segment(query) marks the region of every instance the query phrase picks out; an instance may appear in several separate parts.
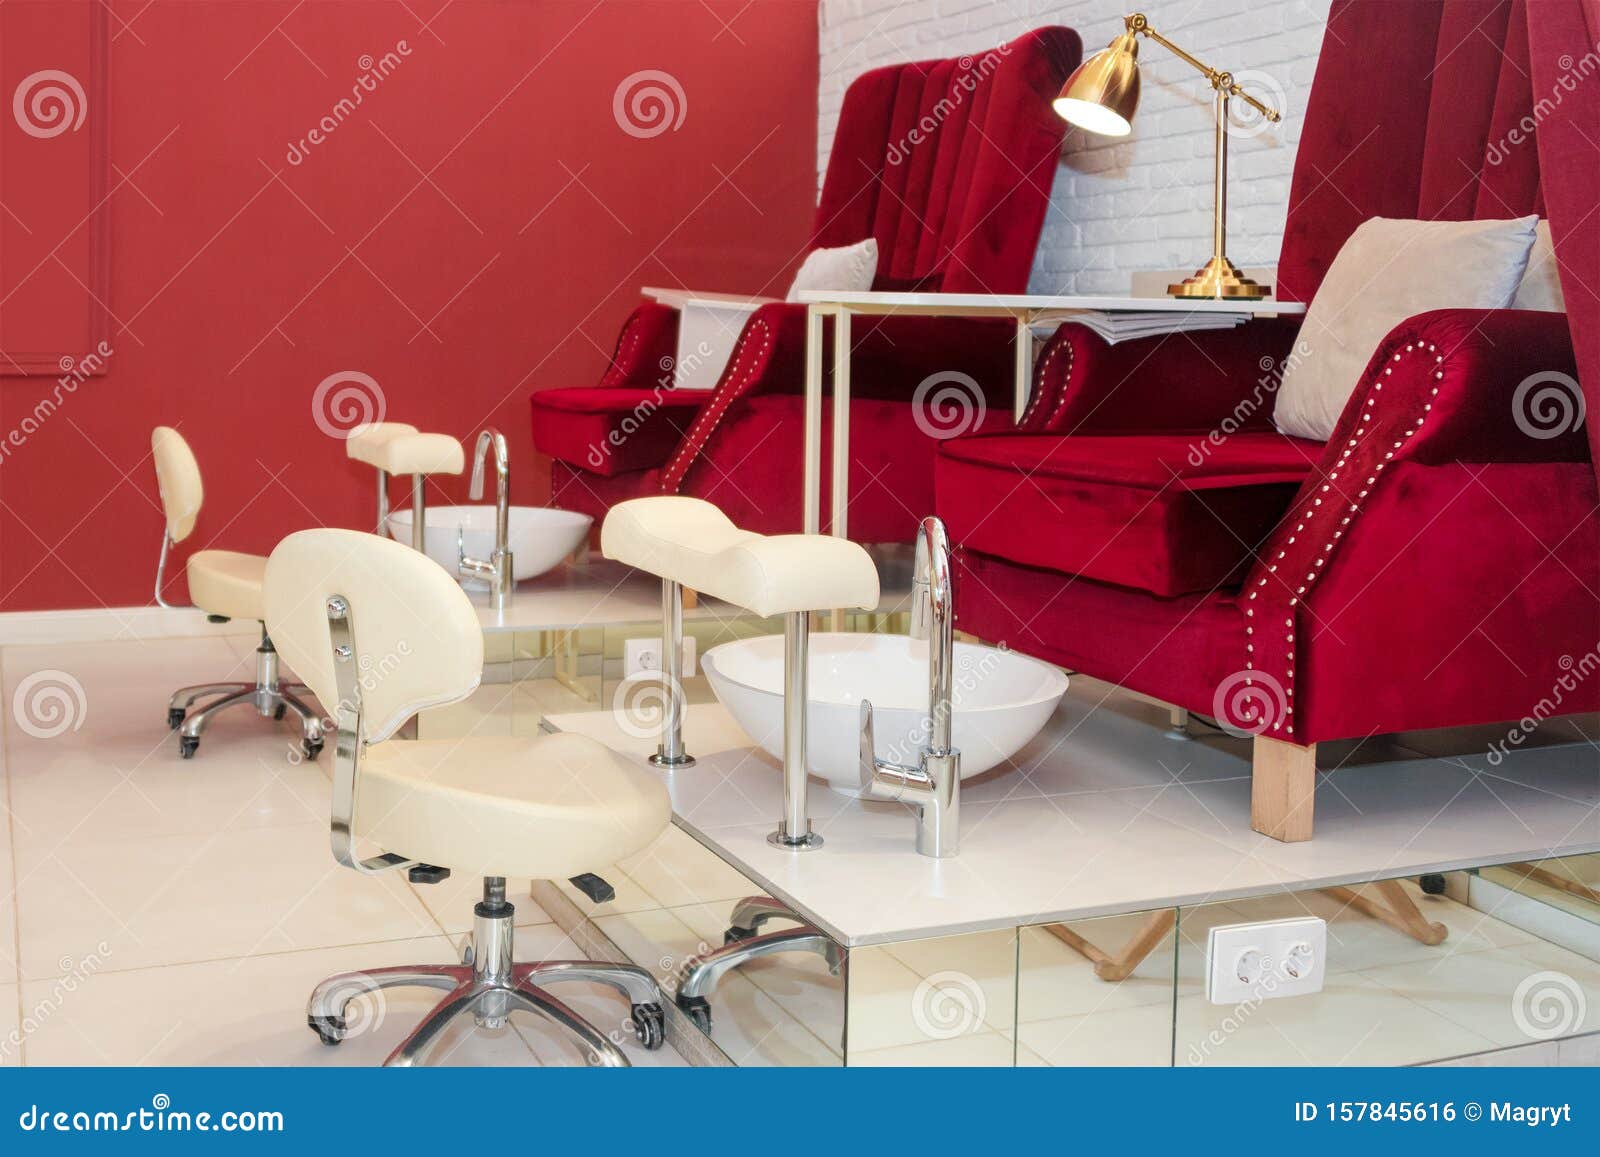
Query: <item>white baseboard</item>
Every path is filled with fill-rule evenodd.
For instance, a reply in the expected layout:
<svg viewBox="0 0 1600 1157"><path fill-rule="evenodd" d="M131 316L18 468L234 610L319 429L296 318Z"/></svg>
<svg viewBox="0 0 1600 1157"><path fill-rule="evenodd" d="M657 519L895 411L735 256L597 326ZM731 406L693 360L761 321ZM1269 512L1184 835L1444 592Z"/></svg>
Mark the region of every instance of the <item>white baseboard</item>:
<svg viewBox="0 0 1600 1157"><path fill-rule="evenodd" d="M259 632L259 625L252 621L236 620L221 624L208 623L204 612L194 608L171 608L145 606L139 607L13 612L0 613L0 645L21 645L242 635L253 636Z"/></svg>

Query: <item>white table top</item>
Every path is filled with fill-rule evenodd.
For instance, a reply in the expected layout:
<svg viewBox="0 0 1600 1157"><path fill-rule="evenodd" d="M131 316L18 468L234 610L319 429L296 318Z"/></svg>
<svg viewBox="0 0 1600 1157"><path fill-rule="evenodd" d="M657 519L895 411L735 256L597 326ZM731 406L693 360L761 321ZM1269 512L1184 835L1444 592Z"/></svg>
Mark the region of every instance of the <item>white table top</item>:
<svg viewBox="0 0 1600 1157"><path fill-rule="evenodd" d="M699 745L696 767L659 773L672 794L675 822L743 874L847 945L857 946L1222 900L1600 850L1600 767L1589 744L1519 749L1493 768L1482 755L1436 759L1388 741L1347 757L1339 745L1327 745L1330 762L1344 761L1319 782L1315 839L1282 844L1250 830L1248 744L1224 736L1180 742L1167 738L1165 711L1115 692L1080 677L1054 719L1008 768L963 783L960 856L938 861L915 854L913 813L901 804L854 800L811 781L810 814L826 845L810 853L783 852L765 843L782 809L782 767L758 749L733 746L738 728L717 703L689 707L685 728ZM609 711L546 717L548 727L581 731L639 758L654 745L618 736ZM1409 741L1430 747L1446 733L1426 733Z"/></svg>
<svg viewBox="0 0 1600 1157"><path fill-rule="evenodd" d="M1306 307L1301 303L1280 302L1270 298L1258 301L1224 301L1155 297L895 292L854 291L803 291L799 298L806 303L889 310L946 311L957 313L987 310L1006 313L1029 312L1163 312L1217 314L1304 314Z"/></svg>

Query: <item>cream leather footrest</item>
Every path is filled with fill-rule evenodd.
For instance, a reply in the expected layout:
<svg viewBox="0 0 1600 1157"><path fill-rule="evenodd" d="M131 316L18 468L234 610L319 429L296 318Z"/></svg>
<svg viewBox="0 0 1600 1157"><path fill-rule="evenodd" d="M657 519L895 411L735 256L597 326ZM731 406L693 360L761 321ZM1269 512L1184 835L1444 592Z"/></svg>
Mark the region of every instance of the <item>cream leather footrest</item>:
<svg viewBox="0 0 1600 1157"><path fill-rule="evenodd" d="M612 508L602 525L601 548L604 556L763 616L835 608L876 609L880 595L877 571L865 548L848 540L827 535L762 535L739 529L713 503L676 495L628 500Z"/></svg>
<svg viewBox="0 0 1600 1157"><path fill-rule="evenodd" d="M464 451L458 440L448 435L418 432L415 427L401 423L379 423L348 439L346 443L348 458L363 462L391 475L412 475L441 473L460 474L464 468Z"/></svg>
<svg viewBox="0 0 1600 1157"><path fill-rule="evenodd" d="M605 557L661 577L663 588L663 638L661 675L665 689L662 741L650 763L668 770L694 765L682 742L683 690L681 684L681 587L687 587L763 616L785 615L784 814L769 842L790 851L819 848L824 840L812 830L807 805L806 711L809 611L838 608L876 609L881 595L875 566L862 546L839 537L805 534L765 536L737 528L714 504L678 495L628 500L610 509L602 528L601 547Z"/></svg>

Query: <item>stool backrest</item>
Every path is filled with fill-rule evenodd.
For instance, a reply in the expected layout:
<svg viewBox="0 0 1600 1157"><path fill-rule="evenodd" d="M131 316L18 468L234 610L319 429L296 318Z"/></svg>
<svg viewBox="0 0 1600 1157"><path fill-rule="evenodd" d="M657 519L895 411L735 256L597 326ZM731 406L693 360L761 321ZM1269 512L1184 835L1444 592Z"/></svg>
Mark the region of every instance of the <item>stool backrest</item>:
<svg viewBox="0 0 1600 1157"><path fill-rule="evenodd" d="M475 609L455 579L425 555L391 540L352 530L323 528L301 531L286 537L271 554L265 574L264 597L268 632L279 652L336 720L341 714L341 673L359 701L362 740L383 741L420 709L456 702L476 690L482 674L483 634ZM328 602L336 597L345 600L353 650L346 667L335 657Z"/></svg>
<svg viewBox="0 0 1600 1157"><path fill-rule="evenodd" d="M190 535L203 502L203 487L197 462L186 440L174 428L161 426L154 429L151 439L152 454L168 533L174 543L180 543Z"/></svg>

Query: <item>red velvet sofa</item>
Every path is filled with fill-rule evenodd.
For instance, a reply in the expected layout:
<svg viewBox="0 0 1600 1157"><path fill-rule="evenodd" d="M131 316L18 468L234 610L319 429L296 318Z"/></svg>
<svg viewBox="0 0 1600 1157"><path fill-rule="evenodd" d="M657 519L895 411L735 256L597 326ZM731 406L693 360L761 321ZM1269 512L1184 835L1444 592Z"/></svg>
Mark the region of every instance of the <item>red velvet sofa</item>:
<svg viewBox="0 0 1600 1157"><path fill-rule="evenodd" d="M1022 292L1026 287L1066 127L1049 105L1081 56L1080 38L1070 29L1046 26L984 54L875 69L854 80L845 97L815 220L811 247L838 247L876 237L880 256L874 288L961 292ZM714 391L671 389L678 312L654 302L638 307L625 324L611 362L597 387L542 389L531 396L534 445L552 458L552 503L599 516L618 501L651 493L683 493L713 501L741 526L764 533L801 530L805 306L788 303L765 304L750 315ZM857 324L852 333L851 537L863 542L908 541L932 504L935 440L919 428L910 401L918 384L934 373L968 374L984 393L984 429L1009 428L1013 327L1005 320L954 325L924 318L892 318Z"/></svg>
<svg viewBox="0 0 1600 1157"><path fill-rule="evenodd" d="M1109 346L1080 326L1062 326L1041 358L1032 407L1044 414L1035 432L959 439L939 448L936 506L958 548L957 611L961 629L1158 698L1254 736L1252 822L1280 841L1311 838L1317 743L1387 732L1517 720L1557 703L1562 713L1600 709L1600 682L1571 672L1600 642L1600 493L1583 428L1526 433L1516 412L1518 386L1535 374L1579 374L1567 314L1449 309L1409 318L1378 347L1326 445L1278 434L1271 421L1276 374L1295 343L1296 320L1258 320L1240 328ZM1533 105L1531 76L1546 77L1557 52L1529 49L1529 5L1465 0L1335 3L1302 130L1278 275L1281 297L1308 302L1344 240L1364 218L1506 218L1545 210L1546 141L1485 160ZM1550 214L1568 302L1592 298L1594 261L1572 250L1577 214ZM1592 173L1583 217L1595 214Z"/></svg>

